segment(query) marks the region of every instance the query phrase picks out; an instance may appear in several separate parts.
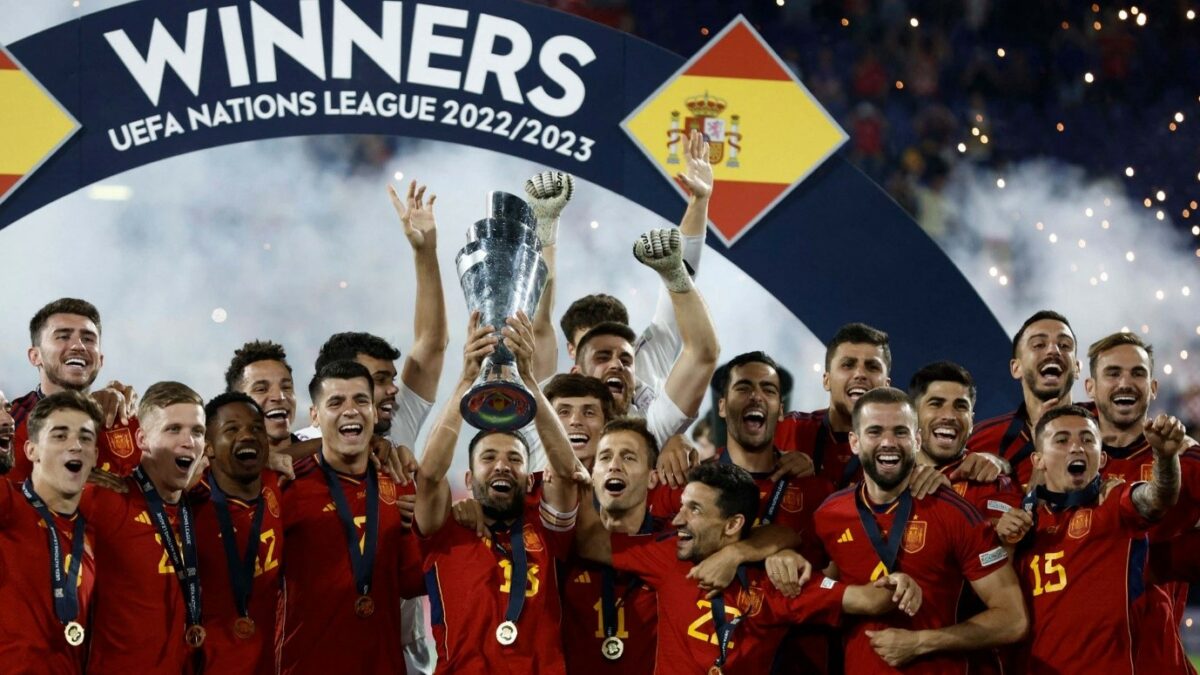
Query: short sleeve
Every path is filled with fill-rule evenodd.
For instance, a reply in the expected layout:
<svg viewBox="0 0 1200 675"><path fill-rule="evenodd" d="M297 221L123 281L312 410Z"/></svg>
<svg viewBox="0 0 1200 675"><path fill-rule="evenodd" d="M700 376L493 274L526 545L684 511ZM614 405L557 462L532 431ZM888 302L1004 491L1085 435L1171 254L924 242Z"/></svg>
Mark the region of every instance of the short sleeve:
<svg viewBox="0 0 1200 675"><path fill-rule="evenodd" d="M664 391L660 393L651 404L646 414L647 427L661 447L672 436L683 432L695 421L695 417L690 417L683 413Z"/></svg>
<svg viewBox="0 0 1200 675"><path fill-rule="evenodd" d="M669 574L676 567L675 544L674 537L654 534L638 535L630 535L615 533L611 535L612 557L612 566L616 569L632 573L644 580L653 587L657 588L665 574Z"/></svg>
<svg viewBox="0 0 1200 675"><path fill-rule="evenodd" d="M970 504L956 495L952 496L965 508L952 509L952 514L947 517L948 527L952 528L951 537L952 544L957 561L964 576L970 581L976 581L1001 568L1009 558L1007 551L1001 544L995 533L991 524Z"/></svg>
<svg viewBox="0 0 1200 675"><path fill-rule="evenodd" d="M1002 475L992 485L992 489L985 492L979 504L982 515L990 519L998 519L1010 510L1021 507L1023 495L1016 487L1010 477Z"/></svg>
<svg viewBox="0 0 1200 675"><path fill-rule="evenodd" d="M390 436L394 444L403 445L411 449L414 448L421 429L433 406L433 402L427 401L421 397L401 381L396 399L396 408L393 425Z"/></svg>
<svg viewBox="0 0 1200 675"><path fill-rule="evenodd" d="M1107 504L1115 501L1117 510L1119 526L1124 533L1133 536L1139 536L1145 534L1156 524L1144 518L1139 512L1133 500L1133 495L1136 489L1148 483L1141 481L1130 484L1121 484L1114 487L1104 503Z"/></svg>
<svg viewBox="0 0 1200 675"><path fill-rule="evenodd" d="M763 622L775 625L799 624L835 626L840 623L843 613L843 599L847 588L845 584L819 574L804 585L799 595L793 598L788 598L771 587L766 590L764 605L770 612Z"/></svg>

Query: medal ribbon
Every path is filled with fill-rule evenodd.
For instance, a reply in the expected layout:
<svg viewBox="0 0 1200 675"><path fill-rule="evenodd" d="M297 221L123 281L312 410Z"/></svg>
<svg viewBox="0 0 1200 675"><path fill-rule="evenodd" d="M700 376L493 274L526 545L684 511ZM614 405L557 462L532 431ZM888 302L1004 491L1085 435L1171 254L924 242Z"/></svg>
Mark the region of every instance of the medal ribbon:
<svg viewBox="0 0 1200 675"><path fill-rule="evenodd" d="M528 563L523 534L523 514L519 514L508 529L511 553L511 574L509 586L509 597L505 616L505 620L516 624L521 614L525 599ZM493 526L491 530L493 549L502 556L508 558L510 554L499 543L497 536L504 529Z"/></svg>
<svg viewBox="0 0 1200 675"><path fill-rule="evenodd" d="M910 492L906 489L901 493L894 520L885 543L871 507L866 503L865 483L859 492L856 506L860 520L873 548L889 573L897 571L896 563L900 547L908 521L911 515L913 501Z"/></svg>
<svg viewBox="0 0 1200 675"><path fill-rule="evenodd" d="M34 490L30 479L26 479L21 487L24 497L44 521L48 534L50 553L52 591L56 615L63 625L76 619L79 612L77 588L84 548L85 528L85 520L81 514L76 514L73 525L71 559L69 569L65 570L62 558L62 550L55 524L54 515Z"/></svg>
<svg viewBox="0 0 1200 675"><path fill-rule="evenodd" d="M235 531L229 510L226 496L219 486L215 476L210 473L209 481L212 500L219 524L225 553L234 602L239 616L245 617L249 615L248 603L251 593L259 541L264 513L264 499L261 495L257 501L248 536L246 550L239 560Z"/></svg>
<svg viewBox="0 0 1200 675"><path fill-rule="evenodd" d="M1043 485L1035 487L1036 497L1045 501L1051 510L1057 512L1080 506L1088 505L1094 503L1099 497L1101 489L1101 480L1098 474L1088 485L1079 490L1064 493L1051 491Z"/></svg>
<svg viewBox="0 0 1200 675"><path fill-rule="evenodd" d="M616 571L610 566L604 566L602 573L601 598L601 610L605 637L610 638L616 635L617 629L617 606L615 589L616 577ZM648 509L638 532L639 535L650 534L653 530L653 518ZM624 597L628 596L641 585L640 579L634 579L627 588Z"/></svg>
<svg viewBox="0 0 1200 675"><path fill-rule="evenodd" d="M714 624L716 628L720 654L714 664L717 669L721 669L727 661L729 644L736 629L745 615L740 615L729 621L725 621L725 606L723 593L718 595L711 601L711 612ZM744 565L739 565L737 571L737 578L744 589L749 589Z"/></svg>
<svg viewBox="0 0 1200 675"><path fill-rule="evenodd" d="M786 476L775 482L764 513L760 519L760 523L765 525L771 523L776 515L783 496L789 484L790 478ZM727 450L719 454L719 463L732 465L734 463ZM777 457L781 454L776 450L775 452Z"/></svg>
<svg viewBox="0 0 1200 675"><path fill-rule="evenodd" d="M148 513L158 532L161 543L176 572L184 596L186 608L186 622L189 627L201 624L201 589L197 565L197 553L194 528L191 513L185 498L181 498L178 508L182 549L177 544L174 532L165 511L162 499L140 465L134 470L133 475L141 490L146 501Z"/></svg>
<svg viewBox="0 0 1200 675"><path fill-rule="evenodd" d="M372 580L374 560L377 547L379 515L378 478L376 472L368 467L365 479L366 486L365 537L363 548L359 549L357 531L354 522L354 518L336 472L325 461L318 453L319 461L347 541L352 572L358 592L363 596L368 596Z"/></svg>

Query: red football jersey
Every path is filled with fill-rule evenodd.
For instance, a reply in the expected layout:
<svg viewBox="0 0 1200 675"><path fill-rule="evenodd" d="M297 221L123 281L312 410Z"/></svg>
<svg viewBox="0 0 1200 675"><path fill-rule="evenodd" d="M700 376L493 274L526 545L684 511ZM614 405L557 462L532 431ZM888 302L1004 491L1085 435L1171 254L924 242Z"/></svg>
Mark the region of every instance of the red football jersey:
<svg viewBox="0 0 1200 675"><path fill-rule="evenodd" d="M1194 672L1180 638L1180 628L1188 590L1188 584L1169 580L1175 575L1150 573L1147 578L1145 592L1134 601L1136 671L1141 672ZM1174 549L1189 550L1186 531L1194 527L1200 502L1200 452L1190 448L1181 455L1181 493L1179 501L1150 532L1151 545L1149 558L1152 569L1157 573L1176 556ZM1101 470L1102 478L1121 478L1129 483L1152 479L1153 452L1142 434L1130 445L1123 447L1104 446L1106 460Z"/></svg>
<svg viewBox="0 0 1200 675"><path fill-rule="evenodd" d="M413 494L413 486L397 487L385 473L378 473L380 503L377 545L370 596L374 603L374 614L362 619L355 614L355 603L359 595L354 580L345 534L318 460L313 456L295 464L296 480L284 485L282 502L284 538L287 542L287 554L283 559L285 602L281 673L380 672L405 672L400 633L400 600L424 594L416 536L403 520L396 499L401 494ZM362 476L337 475L360 532L365 521L367 487ZM365 533L360 535L358 546L362 547Z"/></svg>
<svg viewBox="0 0 1200 675"><path fill-rule="evenodd" d="M814 564L815 569L823 569L827 563L820 545L814 534L813 515L818 507L833 491L833 486L824 476L817 475L801 478L790 478L781 498L772 522L799 532L803 537L799 552ZM785 651L792 656L775 669L776 675L788 673L823 673L828 671L831 639L837 638L830 629L820 626L794 627L786 640ZM671 520L681 508L682 488L672 488L664 484L660 484L648 493L648 503L653 514ZM765 518L776 484L767 473L750 473L759 489L759 509L757 525ZM719 461L728 456L725 448L720 448L710 461Z"/></svg>
<svg viewBox="0 0 1200 675"><path fill-rule="evenodd" d="M952 481L953 490L974 506L984 517L994 522L1011 509L1020 507L1023 495L1008 475L1002 475L990 483L981 483L965 480ZM948 477L963 463L961 459L939 468L940 472Z"/></svg>
<svg viewBox="0 0 1200 675"><path fill-rule="evenodd" d="M94 552L99 581L93 595L92 631L88 673L122 675L190 672L195 653L185 641L186 605L179 579L147 509L146 500L135 480L127 479L128 493L119 493L89 486L79 508L95 532ZM178 505L164 504L164 510L179 542L180 538Z"/></svg>
<svg viewBox="0 0 1200 675"><path fill-rule="evenodd" d="M656 591L659 632L655 673L703 673L713 666L720 655L719 643L712 615L712 603L694 581L686 577L693 564L676 558L676 542L673 535L612 535L613 567L639 576ZM738 578L722 593L727 621L742 617L730 640L723 674L745 673L757 675L769 672L789 627L795 624L837 625L841 618L845 585L820 576L808 582L797 597L788 599L776 590L761 567L746 567L745 584Z"/></svg>
<svg viewBox="0 0 1200 675"><path fill-rule="evenodd" d="M22 675L39 675L43 673L83 673L87 645L69 646L64 635L64 626L55 614L50 565L50 551L46 528L42 518L21 493L20 487L6 480L0 480L0 659L4 672ZM75 620L89 631L89 615L95 576L95 567L91 548L94 538L90 520L85 529L84 554L79 573L77 591L80 611ZM75 519L54 514L65 570L70 564Z"/></svg>
<svg viewBox="0 0 1200 675"><path fill-rule="evenodd" d="M1032 470L1032 455L1034 447L1024 403L1016 411L986 420L975 426L973 431L967 442L967 451L991 453L1008 461L1020 487L1029 483Z"/></svg>
<svg viewBox="0 0 1200 675"><path fill-rule="evenodd" d="M806 453L812 458L817 475L823 477L838 489L860 480L862 476L861 466L854 455L846 432L834 432L827 422L828 408L811 412L791 412L778 422L774 439L775 446L782 451L798 451Z"/></svg>
<svg viewBox="0 0 1200 675"><path fill-rule="evenodd" d="M910 617L897 611L881 617L861 618L847 622L845 668L848 673L901 672L888 666L872 649L866 631L892 627L911 630L936 629L954 625L959 599L967 582L978 580L1000 569L1008 558L995 536L990 523L969 503L952 490L941 489L914 502L897 558L898 570L912 577L923 590L923 603L916 616ZM897 502L882 510L865 497L865 484L841 490L829 498L816 512L816 532L827 554L837 566L841 581L853 585L868 584L887 573L871 543L858 512L857 504L860 499L871 508L881 534L885 538L893 524ZM902 672L937 674L967 673L967 658L960 654L936 654L911 662Z"/></svg>
<svg viewBox="0 0 1200 675"><path fill-rule="evenodd" d="M558 587L558 567L571 550L574 530L559 531L548 526L541 516L539 503L526 500L523 517L523 542L527 557L524 606L517 622L518 636L512 645L501 645L496 639L496 629L505 619L513 575L511 557L496 550L492 541L456 524L449 518L437 532L421 539L424 560L425 580L430 601L430 619L437 651L437 673L465 673L562 674L566 672L562 650L561 633L562 608ZM511 551L510 537L502 532L495 541L507 551Z"/></svg>
<svg viewBox="0 0 1200 675"><path fill-rule="evenodd" d="M1093 506L1069 508L1057 513L1042 505L1037 510L1036 531L1027 547L1021 549L1016 566L1031 614L1025 672L1033 675L1087 671L1116 675L1134 672L1131 605L1142 581L1146 551L1146 536L1150 523L1141 518L1132 502L1132 485L1125 483L1115 486Z"/></svg>
<svg viewBox="0 0 1200 675"><path fill-rule="evenodd" d="M137 418L132 416L126 425L117 424L100 432L97 438L97 460L96 467L123 477L129 476L141 461L141 453L136 444L136 434L139 428ZM13 441L14 466L5 477L19 484L29 476L32 470L32 464L24 452L24 445L28 438L27 417L40 399L36 389L12 402L12 412L16 425Z"/></svg>
<svg viewBox="0 0 1200 675"><path fill-rule="evenodd" d="M204 650L206 671L214 673L271 675L276 671L276 640L277 618L282 609L281 564L283 553L283 525L278 475L271 471L263 471L260 498L249 503L227 495L226 502L234 529L240 567L241 555L246 551L248 534L259 499L263 502L263 512L248 613L254 624L254 633L246 639L234 634L234 622L240 616L235 605L221 529L209 491L211 472L190 495L195 515L199 558L198 562L203 588L203 624L207 632Z"/></svg>
<svg viewBox="0 0 1200 675"><path fill-rule="evenodd" d="M572 556L561 576L561 592L564 608L562 629L564 654L568 673L610 673L626 675L650 674L654 671L658 621L655 593L643 580L631 574L615 571L611 567ZM601 647L606 638L602 598L603 581L606 573L613 576L613 595L615 602L616 637L623 642L623 654L619 659L611 660L602 654ZM673 529L667 520L651 517L646 533L660 533Z"/></svg>

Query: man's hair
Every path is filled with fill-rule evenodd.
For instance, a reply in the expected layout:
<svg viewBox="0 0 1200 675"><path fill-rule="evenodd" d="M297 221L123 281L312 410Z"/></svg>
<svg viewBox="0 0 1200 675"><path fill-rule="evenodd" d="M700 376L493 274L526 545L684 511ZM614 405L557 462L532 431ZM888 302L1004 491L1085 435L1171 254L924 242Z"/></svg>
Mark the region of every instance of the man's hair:
<svg viewBox="0 0 1200 675"><path fill-rule="evenodd" d="M243 377L244 371L249 365L261 361L272 360L281 362L291 375L293 370L288 363L286 353L282 345L269 341L256 340L244 344L241 348L237 349L225 374L227 392L237 391Z"/></svg>
<svg viewBox="0 0 1200 675"><path fill-rule="evenodd" d="M732 369L751 363L760 363L772 368L777 372L780 381L779 386L781 399L792 387L792 376L771 357L763 351L753 351L740 354L718 368L713 375L713 387L716 391L718 396L722 398L727 394L729 387L732 383Z"/></svg>
<svg viewBox="0 0 1200 675"><path fill-rule="evenodd" d="M87 301L75 298L60 298L49 303L37 311L30 321L29 327L32 345L36 347L40 339L40 335L50 317L56 314L69 314L82 316L92 321L95 324L98 334L101 330L101 321L99 312L94 305Z"/></svg>
<svg viewBox="0 0 1200 675"><path fill-rule="evenodd" d="M1089 372L1095 378L1099 358L1106 352L1116 347L1124 345L1131 345L1143 349L1148 355L1150 362L1150 370L1153 374L1154 357L1152 345L1147 343L1134 333L1121 331L1108 335L1093 343L1088 349L1087 355L1089 359Z"/></svg>
<svg viewBox="0 0 1200 675"><path fill-rule="evenodd" d="M633 330L626 324L614 322L604 322L594 326L586 333L582 336L576 345L576 362L578 363L584 348L586 344L595 338L609 335L621 337L632 345L636 342L637 337Z"/></svg>
<svg viewBox="0 0 1200 675"><path fill-rule="evenodd" d="M241 403L250 406L258 415L262 416L262 410L258 404L248 395L239 391L229 391L218 395L210 400L204 407L206 420L206 424L211 424L220 410L225 406L236 403Z"/></svg>
<svg viewBox="0 0 1200 675"><path fill-rule="evenodd" d="M833 357L838 347L843 344L870 344L881 348L883 361L886 369L891 372L892 360L888 334L864 323L856 322L843 325L826 345L825 368L827 372L831 370Z"/></svg>
<svg viewBox="0 0 1200 675"><path fill-rule="evenodd" d="M582 297L571 304L561 318L560 326L568 343L572 342L577 331L581 329L589 330L599 324L612 322L628 325L629 317L627 310L621 301L610 295L599 293Z"/></svg>
<svg viewBox="0 0 1200 675"><path fill-rule="evenodd" d="M1091 421L1098 429L1098 422L1096 416L1084 407L1077 405L1069 405L1051 409L1041 416L1035 427L1034 436L1035 447L1040 448L1039 440L1041 436L1048 424L1057 419L1070 416L1080 417Z"/></svg>
<svg viewBox="0 0 1200 675"><path fill-rule="evenodd" d="M374 392L373 382L369 370L361 364L355 361L347 359L341 359L324 364L316 373L311 380L308 389L311 402L316 405L322 385L326 380L335 379L349 380L361 378L366 381L369 392L373 400Z"/></svg>
<svg viewBox="0 0 1200 675"><path fill-rule="evenodd" d="M973 407L976 401L977 393L976 385L969 371L960 365L950 361L937 361L924 366L913 375L910 381L908 393L914 405L924 395L932 383L940 381L953 382L965 386L968 391L968 397Z"/></svg>
<svg viewBox="0 0 1200 675"><path fill-rule="evenodd" d="M321 347L314 365L314 371L319 372L327 365L336 361L353 361L360 353L376 359L394 361L400 358L401 352L385 340L377 336L363 332L343 332L331 336Z"/></svg>
<svg viewBox="0 0 1200 675"><path fill-rule="evenodd" d="M1012 357L1016 359L1021 341L1027 329L1033 324L1039 321L1046 320L1054 320L1062 323L1074 334L1073 329L1065 316L1053 310L1040 310L1027 319L1013 337L1012 344Z"/></svg>
<svg viewBox="0 0 1200 675"><path fill-rule="evenodd" d="M50 416L54 413L61 410L76 410L84 413L90 417L95 424L95 431L97 435L104 426L104 415L99 405L89 397L77 391L71 390L64 390L47 396L38 402L29 415L27 422L29 438L36 442L40 433Z"/></svg>
<svg viewBox="0 0 1200 675"><path fill-rule="evenodd" d="M861 411L868 405L877 404L889 405L893 404L906 406L915 414L915 407L912 400L904 391L893 387L878 387L865 393L856 401L852 411L852 427L856 434L860 432L860 424Z"/></svg>
<svg viewBox="0 0 1200 675"><path fill-rule="evenodd" d="M476 447L483 439L492 435L502 435L515 438L523 448L527 459L529 454L529 445L523 435L518 431L480 430L470 439L468 447L468 468L473 467L474 456Z"/></svg>
<svg viewBox="0 0 1200 675"><path fill-rule="evenodd" d="M555 375L543 388L543 393L547 400L553 404L556 398L574 398L589 397L596 398L599 402L606 423L615 418L614 402L611 391L600 379L576 373Z"/></svg>
<svg viewBox="0 0 1200 675"><path fill-rule="evenodd" d="M647 459L651 470L656 466L660 450L657 440L649 430L646 419L626 416L611 420L603 428L600 438L618 432L630 432L638 435L644 440L648 450Z"/></svg>
<svg viewBox="0 0 1200 675"><path fill-rule="evenodd" d="M161 381L153 384L146 390L139 402L137 415L140 420L146 419L153 411L163 409L176 404L193 404L204 407L204 400L198 393L186 385L175 381Z"/></svg>
<svg viewBox="0 0 1200 675"><path fill-rule="evenodd" d="M759 505L759 490L751 475L744 469L735 465L716 462L702 462L688 471L687 478L688 482L698 482L718 491L717 506L722 516L728 518L740 513L745 519L740 535L741 539L747 537L758 515Z"/></svg>

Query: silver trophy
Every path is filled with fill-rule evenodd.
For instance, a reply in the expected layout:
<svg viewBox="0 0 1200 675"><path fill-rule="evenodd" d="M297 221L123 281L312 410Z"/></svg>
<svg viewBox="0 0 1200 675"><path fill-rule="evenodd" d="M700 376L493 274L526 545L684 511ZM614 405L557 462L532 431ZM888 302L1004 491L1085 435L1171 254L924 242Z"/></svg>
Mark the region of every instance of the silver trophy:
<svg viewBox="0 0 1200 675"><path fill-rule="evenodd" d="M483 360L480 375L459 404L465 422L479 429L498 431L516 431L531 422L536 414L536 399L522 383L515 359L500 333L508 317L514 317L520 309L530 316L534 314L546 282L548 271L541 254L541 243L537 237L535 216L526 201L506 192L492 191L487 196L489 217L474 223L467 232L468 243L457 253L456 264L469 312L479 310L481 325L492 325L499 340L494 352Z"/></svg>

